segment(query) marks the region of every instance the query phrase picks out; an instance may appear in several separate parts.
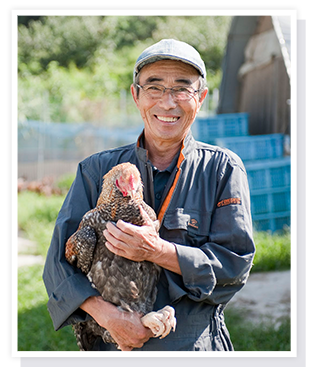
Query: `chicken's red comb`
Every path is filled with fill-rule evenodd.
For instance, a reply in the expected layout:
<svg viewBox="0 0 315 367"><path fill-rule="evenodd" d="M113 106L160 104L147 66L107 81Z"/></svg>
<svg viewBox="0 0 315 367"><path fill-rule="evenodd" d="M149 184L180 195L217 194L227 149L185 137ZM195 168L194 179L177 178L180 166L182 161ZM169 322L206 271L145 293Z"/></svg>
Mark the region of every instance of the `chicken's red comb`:
<svg viewBox="0 0 315 367"><path fill-rule="evenodd" d="M129 180L129 184L132 190L134 190L136 185L135 180L136 182L134 175L132 174L130 174Z"/></svg>

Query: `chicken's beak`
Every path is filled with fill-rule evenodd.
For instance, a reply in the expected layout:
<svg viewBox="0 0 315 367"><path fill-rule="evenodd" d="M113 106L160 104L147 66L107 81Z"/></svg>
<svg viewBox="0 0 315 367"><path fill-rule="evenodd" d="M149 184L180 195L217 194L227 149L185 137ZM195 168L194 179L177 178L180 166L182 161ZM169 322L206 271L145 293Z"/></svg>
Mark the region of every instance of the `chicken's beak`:
<svg viewBox="0 0 315 367"><path fill-rule="evenodd" d="M129 191L130 197L133 199L140 199L138 198L142 196L141 195L138 190L134 189L136 190L133 190Z"/></svg>

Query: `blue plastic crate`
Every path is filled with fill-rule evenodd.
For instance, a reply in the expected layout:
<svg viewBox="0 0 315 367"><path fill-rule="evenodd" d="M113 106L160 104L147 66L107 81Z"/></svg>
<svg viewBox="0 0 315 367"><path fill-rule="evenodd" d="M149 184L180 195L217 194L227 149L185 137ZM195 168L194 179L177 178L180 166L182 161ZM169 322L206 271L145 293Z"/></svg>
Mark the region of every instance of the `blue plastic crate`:
<svg viewBox="0 0 315 367"><path fill-rule="evenodd" d="M284 134L268 134L266 135L259 135L243 137L221 138L215 140L215 144L221 147L227 148L239 155L242 160L246 161L268 159L273 159L282 157L284 153Z"/></svg>
<svg viewBox="0 0 315 367"><path fill-rule="evenodd" d="M257 216L256 219L253 219L253 228L258 231L269 231L273 232L278 230L282 230L287 227L290 227L291 217L291 213L289 212L283 212L285 213L277 214L275 213L262 216Z"/></svg>
<svg viewBox="0 0 315 367"><path fill-rule="evenodd" d="M198 117L196 120L197 129L198 133L198 139L204 142L209 143L213 143L214 139L224 137L244 136L248 135L248 113L234 113L232 114L223 114L212 116L202 117Z"/></svg>
<svg viewBox="0 0 315 367"><path fill-rule="evenodd" d="M285 187L289 187L291 183L291 178L290 174L291 170L291 161L290 157L283 157L278 159L272 160L262 160L246 163L245 162L245 166L247 173L250 190L254 190L270 188Z"/></svg>
<svg viewBox="0 0 315 367"><path fill-rule="evenodd" d="M291 190L289 186L285 188L276 188L252 191L250 196L251 200L251 211L253 219L256 219L255 215L263 215L271 213L289 212L291 207L291 200L290 202Z"/></svg>

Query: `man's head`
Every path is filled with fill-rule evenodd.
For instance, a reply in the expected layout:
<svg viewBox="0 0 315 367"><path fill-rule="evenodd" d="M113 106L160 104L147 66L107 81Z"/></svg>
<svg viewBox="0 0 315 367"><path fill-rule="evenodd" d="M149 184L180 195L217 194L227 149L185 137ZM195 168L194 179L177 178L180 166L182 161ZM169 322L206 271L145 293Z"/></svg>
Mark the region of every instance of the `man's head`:
<svg viewBox="0 0 315 367"><path fill-rule="evenodd" d="M197 114L207 93L207 89L205 83L206 72L204 63L196 49L186 43L174 40L162 40L143 51L136 62L134 70L134 82L131 87L131 92L143 119L145 124L145 134L146 138L167 140L180 141L185 137Z"/></svg>
<svg viewBox="0 0 315 367"><path fill-rule="evenodd" d="M142 67L151 63L161 60L175 60L183 62L188 64L192 66L197 70L200 75L199 81L200 83L199 87L200 95L202 91L206 88L206 70L204 62L201 58L200 55L196 49L190 45L184 42L172 39L164 39L144 50L138 58L135 65L134 70L133 76L134 86L139 85L139 77L140 71ZM138 94L139 92L139 88L137 88Z"/></svg>
<svg viewBox="0 0 315 367"><path fill-rule="evenodd" d="M205 65L199 54L197 50L190 45L184 42L179 41L172 39L164 39L159 42L151 46L144 50L138 58L135 65L134 70L134 80L144 65L155 62L161 60L175 60L179 61L184 62L191 65L196 68L203 79L206 79L206 72Z"/></svg>

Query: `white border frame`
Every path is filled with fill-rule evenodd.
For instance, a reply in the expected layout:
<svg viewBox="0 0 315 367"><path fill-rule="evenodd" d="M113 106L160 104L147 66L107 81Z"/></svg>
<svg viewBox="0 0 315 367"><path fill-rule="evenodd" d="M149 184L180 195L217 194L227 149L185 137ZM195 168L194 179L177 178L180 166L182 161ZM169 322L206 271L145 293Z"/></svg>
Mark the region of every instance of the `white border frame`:
<svg viewBox="0 0 315 367"><path fill-rule="evenodd" d="M297 12L293 10L252 10L254 11L236 9L228 10L210 10L206 9L190 10L155 10L149 9L145 10L125 9L114 10L110 9L102 10L16 10L12 11L12 55L13 65L16 65L17 48L14 42L17 36L15 24L18 15L104 15L191 15L189 16L198 15L208 16L223 15L286 15L291 17L291 89L292 93L291 104L291 146L292 150L291 163L291 253L292 260L291 274L291 352L245 352L221 353L201 352L197 353L193 352L140 352L109 354L108 355L103 352L93 352L86 354L78 352L17 352L17 335L12 332L12 352L14 357L78 357L82 358L99 357L117 357L121 358L132 357L165 357L169 358L178 357L197 357L218 358L225 357L229 358L242 357L297 357L297 301L296 296L297 292L296 288L297 268L297 249L296 245L297 233L297 188L296 181L297 161L297 146L296 142L297 126L296 117L297 113L296 90L296 70L297 66L296 57L296 24ZM14 122L17 118L16 109L16 91L14 87L17 85L17 77L15 74L16 67L12 67L13 92L12 103L12 118L13 122L12 127L12 183L16 183L17 161L16 127ZM17 287L15 287L16 291L12 293L12 306L13 304L12 321L13 326L17 332ZM16 273L17 265L17 244L12 245L12 253L13 285L17 285ZM12 221L12 233L17 233L16 216L17 198L13 190L12 200L13 208L12 212L13 216Z"/></svg>

